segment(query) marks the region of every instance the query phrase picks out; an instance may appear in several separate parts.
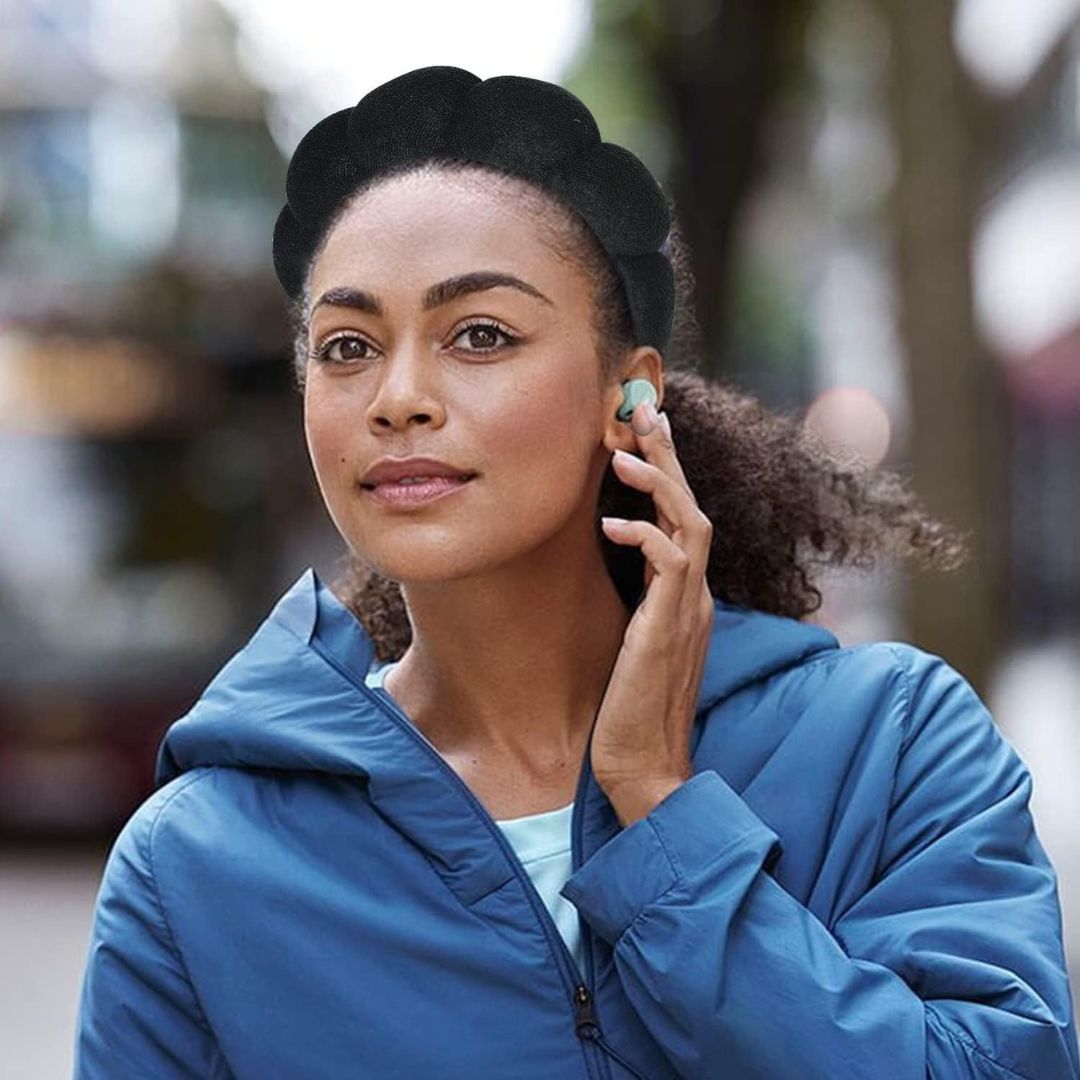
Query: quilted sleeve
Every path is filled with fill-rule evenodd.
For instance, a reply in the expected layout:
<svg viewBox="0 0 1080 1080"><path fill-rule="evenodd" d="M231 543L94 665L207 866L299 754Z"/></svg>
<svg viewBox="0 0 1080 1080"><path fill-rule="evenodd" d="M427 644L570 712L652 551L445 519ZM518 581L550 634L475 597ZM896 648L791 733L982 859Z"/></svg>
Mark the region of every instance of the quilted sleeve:
<svg viewBox="0 0 1080 1080"><path fill-rule="evenodd" d="M138 809L121 830L109 854L95 904L87 962L82 981L76 1027L74 1080L125 1080L133 1078L221 1080L231 1077L201 1010L170 931L168 921L154 881L151 849L154 821L174 791L160 790Z"/></svg>
<svg viewBox="0 0 1080 1080"><path fill-rule="evenodd" d="M1055 873L1037 836L1028 806L1032 777L968 682L942 659L910 646L890 645L905 675L896 682L906 696L906 725L896 767L882 853L872 884L827 927L769 874L781 839L714 769L699 772L643 817L613 837L572 875L562 892L612 947L621 981L636 1010L682 1078L706 1080L725 1075L800 1080L870 1077L885 1080L1078 1080L1080 1072Z"/></svg>

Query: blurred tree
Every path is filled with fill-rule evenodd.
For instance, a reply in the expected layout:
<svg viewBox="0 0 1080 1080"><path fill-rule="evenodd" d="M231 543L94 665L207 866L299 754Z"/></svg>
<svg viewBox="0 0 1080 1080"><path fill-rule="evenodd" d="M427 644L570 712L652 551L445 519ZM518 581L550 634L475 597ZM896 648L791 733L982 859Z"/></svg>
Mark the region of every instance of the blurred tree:
<svg viewBox="0 0 1080 1080"><path fill-rule="evenodd" d="M1009 143L1046 98L1039 88L1060 63L1064 44L1051 51L1037 72L1007 100L983 95L962 68L953 37L956 0L914 5L898 0L858 0L882 16L890 37L888 122L896 143L897 173L888 207L910 407L909 474L928 512L967 532L971 559L952 574L913 571L905 577L906 636L950 661L982 692L1005 646L1010 626L1010 401L1000 365L982 344L975 324L971 264L977 214L1007 169ZM753 289L755 266L739 245L739 229L747 201L762 180L769 123L795 94L809 103L799 123L814 124L813 97L806 64L806 27L822 0L594 0L594 37L563 80L595 110L607 139L631 146L672 192L691 248L698 287L697 308L704 335L704 373L746 382L769 404L788 404L776 390L778 377L793 383L800 371L799 344L768 342L761 320L784 324L785 299L768 280ZM756 310L751 341L743 328ZM740 360L747 349L753 357L749 369Z"/></svg>
<svg viewBox="0 0 1080 1080"><path fill-rule="evenodd" d="M967 531L971 557L963 567L947 575L916 572L908 577L906 622L911 636L923 647L947 657L978 688L984 689L1004 647L1011 619L1009 608L1010 474L1010 410L1001 367L980 342L975 323L971 263L977 211L986 191L986 175L995 140L977 91L963 69L953 43L954 1L916 5L897 0L877 0L892 38L890 84L892 123L898 149L898 174L891 201L892 228L912 423L908 451L915 486L930 512Z"/></svg>
<svg viewBox="0 0 1080 1080"><path fill-rule="evenodd" d="M705 367L716 375L739 366L734 354L733 309L740 299L735 279L739 214L762 169L766 118L776 97L805 76L803 36L811 0L598 0L594 6L595 37L563 81L601 116L605 139L630 145L656 174L663 177L675 201L692 253L698 288L697 309L708 351Z"/></svg>

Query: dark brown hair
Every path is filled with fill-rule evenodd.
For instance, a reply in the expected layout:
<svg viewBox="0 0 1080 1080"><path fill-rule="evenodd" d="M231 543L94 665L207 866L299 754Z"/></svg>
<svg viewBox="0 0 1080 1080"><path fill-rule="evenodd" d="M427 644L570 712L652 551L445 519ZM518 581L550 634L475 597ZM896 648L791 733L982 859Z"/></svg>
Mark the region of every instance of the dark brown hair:
<svg viewBox="0 0 1080 1080"><path fill-rule="evenodd" d="M823 595L814 583L814 567L851 566L870 571L879 555L917 556L936 569L953 570L968 554L963 537L925 514L912 492L896 472L841 460L804 425L799 414L769 410L753 395L694 371L703 355L702 336L694 311L694 277L671 201L672 230L665 250L675 270L677 296L672 337L664 350L663 408L669 418L679 459L699 506L714 526L706 579L711 593L727 602L798 620L820 608ZM594 323L600 385L615 377L634 342L626 297L612 262L584 220L557 198L526 181L476 163L444 159L404 166L380 175L375 182L408 172L444 170L467 182L510 191L556 256L579 266L593 283ZM343 557L343 574L330 585L371 634L379 661L400 659L413 635L400 588L350 550ZM631 609L643 591L644 557L638 548L613 544L598 527L601 514L657 522L652 498L620 482L609 464L601 485L596 513L598 535L607 568L624 602ZM309 348L310 269L331 231L363 188L356 192L328 225L306 271L304 292L289 306L294 342L293 386L303 393Z"/></svg>

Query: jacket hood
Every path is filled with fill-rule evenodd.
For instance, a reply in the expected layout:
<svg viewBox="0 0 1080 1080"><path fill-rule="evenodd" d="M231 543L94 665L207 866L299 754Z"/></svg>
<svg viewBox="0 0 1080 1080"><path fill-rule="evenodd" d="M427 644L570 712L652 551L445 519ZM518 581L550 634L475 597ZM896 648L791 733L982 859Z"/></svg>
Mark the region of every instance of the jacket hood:
<svg viewBox="0 0 1080 1080"><path fill-rule="evenodd" d="M388 745L385 708L364 681L375 655L374 642L360 622L309 566L281 598L244 647L223 666L188 713L170 725L158 750L154 784L159 787L184 771L205 765L311 770L376 779L381 771L394 774L393 747ZM825 628L731 604L716 598L714 624L699 696L699 713L732 693L822 651L839 647L838 639Z"/></svg>

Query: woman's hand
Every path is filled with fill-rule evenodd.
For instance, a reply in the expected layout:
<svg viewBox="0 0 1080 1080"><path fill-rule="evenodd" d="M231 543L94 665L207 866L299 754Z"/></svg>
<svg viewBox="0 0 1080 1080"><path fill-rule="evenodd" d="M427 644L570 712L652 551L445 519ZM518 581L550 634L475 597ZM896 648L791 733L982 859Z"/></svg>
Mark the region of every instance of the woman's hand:
<svg viewBox="0 0 1080 1080"><path fill-rule="evenodd" d="M633 425L646 460L616 450L614 468L619 479L651 495L657 507L657 524L613 518L601 519L605 533L613 542L638 545L645 557L645 595L630 621L593 729L590 758L593 773L625 826L643 816L692 775L689 744L714 618L714 603L705 578L713 531L711 522L699 508L677 458L667 422L654 423L655 409L646 401L635 410Z"/></svg>

